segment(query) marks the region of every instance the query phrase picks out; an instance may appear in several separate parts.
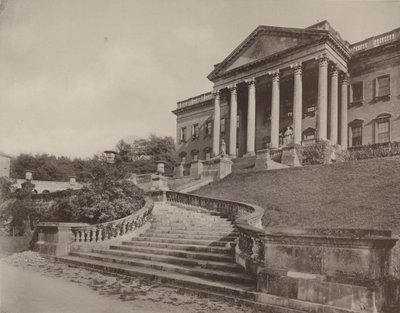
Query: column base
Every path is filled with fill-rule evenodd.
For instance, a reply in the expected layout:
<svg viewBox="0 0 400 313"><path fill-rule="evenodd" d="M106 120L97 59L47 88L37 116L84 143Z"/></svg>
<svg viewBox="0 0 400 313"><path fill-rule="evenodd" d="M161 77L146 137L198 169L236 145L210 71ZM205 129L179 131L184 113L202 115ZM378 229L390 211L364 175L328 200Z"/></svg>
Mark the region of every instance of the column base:
<svg viewBox="0 0 400 313"><path fill-rule="evenodd" d="M246 157L254 156L257 154L254 152L248 152L243 156Z"/></svg>

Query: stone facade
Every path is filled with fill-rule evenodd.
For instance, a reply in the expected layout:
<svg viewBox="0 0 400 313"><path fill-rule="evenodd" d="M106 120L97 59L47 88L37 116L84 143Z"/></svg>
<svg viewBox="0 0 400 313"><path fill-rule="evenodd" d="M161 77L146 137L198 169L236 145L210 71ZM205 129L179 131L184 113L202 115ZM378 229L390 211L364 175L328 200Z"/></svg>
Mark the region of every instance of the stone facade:
<svg viewBox="0 0 400 313"><path fill-rule="evenodd" d="M391 141L400 141L400 83L400 28L350 45L325 21L304 29L259 26L224 60L216 65L208 77L214 83L214 91L179 102L173 113L177 116L177 137L178 163L187 164L198 159L206 160L219 155L222 139L226 144L226 152L232 157L254 155L259 149L283 147L292 144L310 145L320 140L328 140L334 145L338 144L343 148L350 146Z"/></svg>

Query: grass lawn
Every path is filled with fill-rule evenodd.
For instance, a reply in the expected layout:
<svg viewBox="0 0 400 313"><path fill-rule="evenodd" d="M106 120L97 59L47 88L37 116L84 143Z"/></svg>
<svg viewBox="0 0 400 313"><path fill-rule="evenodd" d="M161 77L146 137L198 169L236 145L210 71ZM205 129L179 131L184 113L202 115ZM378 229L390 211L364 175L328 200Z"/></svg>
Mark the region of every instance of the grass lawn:
<svg viewBox="0 0 400 313"><path fill-rule="evenodd" d="M400 235L400 158L386 158L328 165L312 166L271 171L239 173L234 173L221 181L206 186L193 193L218 198L242 201L259 205L267 209L267 216L263 223L267 226L284 225L308 227L353 228L368 228L393 230Z"/></svg>

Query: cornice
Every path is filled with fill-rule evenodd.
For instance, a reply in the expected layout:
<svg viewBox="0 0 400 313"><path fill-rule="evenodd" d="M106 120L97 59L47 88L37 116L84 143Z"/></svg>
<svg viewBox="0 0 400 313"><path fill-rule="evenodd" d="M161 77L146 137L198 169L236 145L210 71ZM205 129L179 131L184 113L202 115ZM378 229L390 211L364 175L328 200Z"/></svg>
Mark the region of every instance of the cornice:
<svg viewBox="0 0 400 313"><path fill-rule="evenodd" d="M205 107L209 106L207 105L212 105L213 101L212 100L209 100L202 102L178 109L176 109L172 111L171 112L177 116L181 114L189 112L195 110Z"/></svg>
<svg viewBox="0 0 400 313"><path fill-rule="evenodd" d="M350 59L354 60L361 59L359 58L370 56L372 55L381 53L394 48L398 48L400 45L400 40L395 40L397 41L393 41L386 44L375 47L369 49L356 52L352 54L352 58Z"/></svg>
<svg viewBox="0 0 400 313"><path fill-rule="evenodd" d="M260 65L260 64L264 64L281 58L291 54L296 51L301 50L307 46L327 41L326 38L319 39L305 43L304 44L289 48L270 55L268 56L254 61L235 68L221 74L214 74L213 76L209 75L207 79L214 80L220 78L224 78L235 74L236 73L245 71L256 67Z"/></svg>

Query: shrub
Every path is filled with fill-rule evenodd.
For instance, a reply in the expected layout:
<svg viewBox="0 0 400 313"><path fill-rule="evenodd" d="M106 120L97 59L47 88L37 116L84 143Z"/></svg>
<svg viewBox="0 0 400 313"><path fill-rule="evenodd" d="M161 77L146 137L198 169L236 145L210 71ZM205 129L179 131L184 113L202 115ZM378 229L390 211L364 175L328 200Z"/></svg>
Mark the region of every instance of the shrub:
<svg viewBox="0 0 400 313"><path fill-rule="evenodd" d="M89 186L84 187L72 196L56 199L52 208L52 213L48 220L62 222L82 222L92 224L110 221L125 217L135 212L145 205L144 192L135 185L130 180L108 180L102 183L95 183Z"/></svg>
<svg viewBox="0 0 400 313"><path fill-rule="evenodd" d="M349 149L349 156L350 160L359 160L375 158L386 157L391 156L400 155L400 142L390 142L386 143L382 143L363 145L365 146L351 147Z"/></svg>

